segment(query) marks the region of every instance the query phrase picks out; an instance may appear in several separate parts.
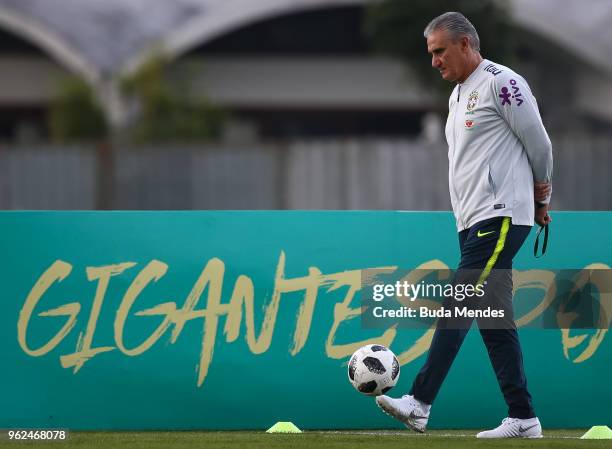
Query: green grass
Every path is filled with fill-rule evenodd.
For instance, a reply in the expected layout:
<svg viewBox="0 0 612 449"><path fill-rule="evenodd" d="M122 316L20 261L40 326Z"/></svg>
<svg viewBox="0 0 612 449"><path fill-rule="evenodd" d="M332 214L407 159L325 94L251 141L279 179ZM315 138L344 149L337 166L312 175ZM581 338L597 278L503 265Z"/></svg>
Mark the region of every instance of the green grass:
<svg viewBox="0 0 612 449"><path fill-rule="evenodd" d="M581 440L577 439L587 430L550 430L545 432L545 438L538 440L513 439L509 440L478 440L474 437L476 430L438 430L422 435L409 431L308 431L302 434L269 434L254 431L216 432L177 431L171 432L71 432L69 440L62 442L44 442L0 441L0 448L84 448L125 449L129 448L148 449L165 448L188 449L202 448L229 449L317 449L321 448L340 449L424 449L449 448L453 449L484 448L552 448L556 449L569 448L612 448L612 440Z"/></svg>

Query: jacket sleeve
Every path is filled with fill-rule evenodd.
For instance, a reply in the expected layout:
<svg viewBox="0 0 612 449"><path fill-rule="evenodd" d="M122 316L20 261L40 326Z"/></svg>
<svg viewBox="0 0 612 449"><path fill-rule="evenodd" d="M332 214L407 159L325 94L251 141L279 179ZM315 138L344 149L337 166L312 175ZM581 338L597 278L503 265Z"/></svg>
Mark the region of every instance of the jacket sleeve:
<svg viewBox="0 0 612 449"><path fill-rule="evenodd" d="M542 122L537 103L526 81L517 74L504 71L494 78L493 82L495 103L498 111L511 129L521 142L527 154L531 167L534 181L550 183L552 179L553 163L552 144ZM551 195L544 202L548 203Z"/></svg>

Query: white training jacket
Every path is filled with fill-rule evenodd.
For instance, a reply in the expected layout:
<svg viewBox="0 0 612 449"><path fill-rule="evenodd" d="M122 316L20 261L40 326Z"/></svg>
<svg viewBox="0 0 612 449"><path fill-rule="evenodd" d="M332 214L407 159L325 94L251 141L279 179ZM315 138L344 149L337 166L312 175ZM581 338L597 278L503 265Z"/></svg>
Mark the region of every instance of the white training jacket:
<svg viewBox="0 0 612 449"><path fill-rule="evenodd" d="M511 69L485 59L463 83L456 85L449 100L449 113L445 131L449 149L449 182L450 196L458 230L462 231L485 219L501 216L511 217L514 225L534 225L534 182L551 182L553 164L551 143L541 119L536 101L526 81Z"/></svg>

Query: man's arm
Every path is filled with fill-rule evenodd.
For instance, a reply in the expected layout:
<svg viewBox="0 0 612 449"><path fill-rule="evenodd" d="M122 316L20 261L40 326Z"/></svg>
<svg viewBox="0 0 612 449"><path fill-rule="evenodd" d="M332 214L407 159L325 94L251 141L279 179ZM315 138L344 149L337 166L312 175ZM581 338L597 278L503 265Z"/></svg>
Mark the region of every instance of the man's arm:
<svg viewBox="0 0 612 449"><path fill-rule="evenodd" d="M494 83L496 104L498 111L521 142L526 151L532 170L534 182L534 201L548 205L552 192L551 183L553 166L552 145L541 119L536 101L526 81L521 77L512 73L504 72L496 77ZM536 219L538 214L536 209Z"/></svg>

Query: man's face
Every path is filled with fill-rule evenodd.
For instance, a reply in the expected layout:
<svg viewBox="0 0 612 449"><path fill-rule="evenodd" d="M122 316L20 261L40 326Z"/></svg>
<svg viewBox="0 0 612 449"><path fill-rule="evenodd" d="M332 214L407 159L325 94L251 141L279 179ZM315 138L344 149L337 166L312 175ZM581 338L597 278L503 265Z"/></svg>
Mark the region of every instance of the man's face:
<svg viewBox="0 0 612 449"><path fill-rule="evenodd" d="M446 30L435 30L427 38L427 48L428 52L432 57L432 67L438 70L444 80L451 82L459 81L463 82L468 63L468 52L469 50L468 41L465 37L457 41L453 41Z"/></svg>

